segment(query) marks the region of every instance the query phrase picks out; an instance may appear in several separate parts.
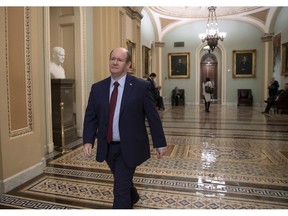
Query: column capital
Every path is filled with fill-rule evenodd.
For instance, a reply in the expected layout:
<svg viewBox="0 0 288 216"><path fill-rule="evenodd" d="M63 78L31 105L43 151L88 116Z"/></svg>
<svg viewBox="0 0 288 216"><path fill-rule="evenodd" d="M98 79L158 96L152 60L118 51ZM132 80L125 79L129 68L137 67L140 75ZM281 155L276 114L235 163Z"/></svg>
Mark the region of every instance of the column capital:
<svg viewBox="0 0 288 216"><path fill-rule="evenodd" d="M273 35L274 37L274 32L270 33L264 33L264 34L261 38L262 42L267 42L272 41Z"/></svg>
<svg viewBox="0 0 288 216"><path fill-rule="evenodd" d="M165 43L163 42L155 41L154 43L155 47L164 47Z"/></svg>

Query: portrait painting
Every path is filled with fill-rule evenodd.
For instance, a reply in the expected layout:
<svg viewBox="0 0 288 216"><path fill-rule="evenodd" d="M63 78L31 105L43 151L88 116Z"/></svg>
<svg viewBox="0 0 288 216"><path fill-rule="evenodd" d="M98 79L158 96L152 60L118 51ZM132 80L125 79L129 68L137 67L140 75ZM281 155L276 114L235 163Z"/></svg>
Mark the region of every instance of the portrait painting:
<svg viewBox="0 0 288 216"><path fill-rule="evenodd" d="M272 41L273 39L273 71L274 73L279 74L281 73L281 33L277 33L279 34L274 35Z"/></svg>
<svg viewBox="0 0 288 216"><path fill-rule="evenodd" d="M288 76L288 42L283 44L282 45L282 75L284 76Z"/></svg>
<svg viewBox="0 0 288 216"><path fill-rule="evenodd" d="M186 52L187 53L169 53L168 56L168 68L169 78L190 78L190 53Z"/></svg>
<svg viewBox="0 0 288 216"><path fill-rule="evenodd" d="M151 49L146 46L143 45L142 48L142 64L143 78L148 78L151 72L151 63L152 59L151 54Z"/></svg>
<svg viewBox="0 0 288 216"><path fill-rule="evenodd" d="M233 78L255 78L256 76L256 50L237 50L239 51L234 50L233 53Z"/></svg>
<svg viewBox="0 0 288 216"><path fill-rule="evenodd" d="M135 73L136 55L136 44L129 40L127 40L126 45L127 45L127 49L130 53L132 57L131 65L129 69L129 73L133 73L131 74Z"/></svg>

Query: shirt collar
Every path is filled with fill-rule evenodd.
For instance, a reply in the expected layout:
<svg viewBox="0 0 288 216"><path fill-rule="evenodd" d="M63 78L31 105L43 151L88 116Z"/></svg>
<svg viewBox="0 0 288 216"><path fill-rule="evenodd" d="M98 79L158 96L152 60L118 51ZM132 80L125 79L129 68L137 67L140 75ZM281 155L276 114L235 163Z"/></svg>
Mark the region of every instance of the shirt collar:
<svg viewBox="0 0 288 216"><path fill-rule="evenodd" d="M124 87L125 82L127 75L126 73L126 75L122 77L117 81L119 84L119 86ZM113 85L115 81L111 76L111 81L110 86L114 86Z"/></svg>

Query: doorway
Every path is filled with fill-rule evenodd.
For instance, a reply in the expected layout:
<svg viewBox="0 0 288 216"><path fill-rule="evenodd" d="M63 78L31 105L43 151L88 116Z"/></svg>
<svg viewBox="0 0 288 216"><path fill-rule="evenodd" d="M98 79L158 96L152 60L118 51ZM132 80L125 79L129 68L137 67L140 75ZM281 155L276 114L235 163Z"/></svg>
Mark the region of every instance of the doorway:
<svg viewBox="0 0 288 216"><path fill-rule="evenodd" d="M44 18L45 26L45 34L46 42L45 44L46 68L45 82L47 95L50 95L46 99L46 106L47 142L45 148L47 153L51 153L54 149L52 130L52 121L51 98L51 89L49 69L50 53L50 49L55 46L62 46L65 50L65 66L63 65L65 70L66 78L75 80L75 91L73 103L73 109L74 121L76 121L77 133L78 138L82 136L82 122L84 117L86 96L85 91L87 88L85 80L87 80L87 55L85 54L87 51L86 41L87 36L86 23L86 12L85 8L79 7L48 7L44 9L45 20Z"/></svg>
<svg viewBox="0 0 288 216"><path fill-rule="evenodd" d="M218 101L218 72L217 70L218 66L218 62L216 56L210 52L208 52L202 56L200 63L200 98L202 98L203 91L202 86L203 83L207 77L209 77L213 85L215 90L212 96L213 101ZM203 104L203 99L202 102Z"/></svg>

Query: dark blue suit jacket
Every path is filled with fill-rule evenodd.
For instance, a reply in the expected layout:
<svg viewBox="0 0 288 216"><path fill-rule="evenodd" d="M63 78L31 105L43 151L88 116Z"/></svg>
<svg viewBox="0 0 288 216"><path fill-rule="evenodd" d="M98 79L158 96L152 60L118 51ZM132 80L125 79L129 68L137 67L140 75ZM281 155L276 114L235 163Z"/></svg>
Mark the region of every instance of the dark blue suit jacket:
<svg viewBox="0 0 288 216"><path fill-rule="evenodd" d="M166 147L166 141L160 118L156 108L151 90L151 86L149 82L135 77L131 75L127 74L126 80L121 103L119 121L119 128L122 154L125 161L128 166L134 167L139 165L150 157L150 149L148 136L145 121L146 117L147 118L150 128L154 148ZM107 141L106 141L108 122L109 93L110 87L110 82L111 78L110 77L92 85L84 120L83 139L83 143L89 143L94 144L95 139L97 138L97 147L96 160L100 162L105 161L107 154Z"/></svg>

